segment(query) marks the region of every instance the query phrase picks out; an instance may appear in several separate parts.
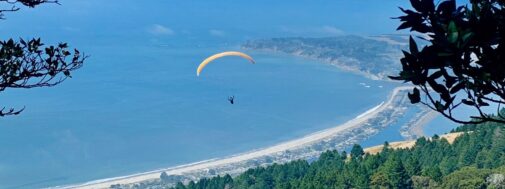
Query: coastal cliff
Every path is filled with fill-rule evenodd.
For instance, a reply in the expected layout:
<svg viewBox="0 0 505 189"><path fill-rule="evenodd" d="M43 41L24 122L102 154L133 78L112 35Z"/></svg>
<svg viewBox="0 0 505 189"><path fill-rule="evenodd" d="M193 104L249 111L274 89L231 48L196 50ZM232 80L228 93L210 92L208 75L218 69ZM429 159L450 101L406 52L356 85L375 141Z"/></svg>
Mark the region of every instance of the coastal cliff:
<svg viewBox="0 0 505 189"><path fill-rule="evenodd" d="M401 56L401 49L405 48L407 44L404 36L387 35L370 37L365 37L351 35L347 36L316 38L304 38L300 37L280 38L262 39L246 41L241 47L248 50L255 50L284 53L297 56L315 59L336 66L341 69L359 74L375 80L388 80L387 76L397 74L400 69L399 60Z"/></svg>

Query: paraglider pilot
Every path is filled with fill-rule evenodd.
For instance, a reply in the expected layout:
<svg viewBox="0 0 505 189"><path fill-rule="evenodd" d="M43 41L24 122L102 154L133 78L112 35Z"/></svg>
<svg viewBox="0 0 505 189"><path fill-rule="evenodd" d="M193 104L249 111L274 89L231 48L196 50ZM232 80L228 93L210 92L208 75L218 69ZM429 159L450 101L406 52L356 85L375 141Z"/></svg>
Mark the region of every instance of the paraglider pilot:
<svg viewBox="0 0 505 189"><path fill-rule="evenodd" d="M234 104L234 98L236 97L232 96L228 98L228 101L232 104Z"/></svg>

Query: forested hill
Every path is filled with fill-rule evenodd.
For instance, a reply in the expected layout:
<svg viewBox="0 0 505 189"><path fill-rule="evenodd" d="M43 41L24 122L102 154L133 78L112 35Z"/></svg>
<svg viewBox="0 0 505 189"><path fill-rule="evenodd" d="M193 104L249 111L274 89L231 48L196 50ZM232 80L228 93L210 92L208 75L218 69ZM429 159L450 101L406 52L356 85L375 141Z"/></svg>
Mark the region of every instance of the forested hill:
<svg viewBox="0 0 505 189"><path fill-rule="evenodd" d="M416 141L416 145L411 149L402 149L396 150L386 149L375 155L364 154L362 148L356 144L350 152L350 159L346 152L329 151L322 154L318 160L311 163L301 160L282 165L274 165L263 168L251 169L235 178L227 176L204 179L184 185L180 183L174 188L179 189L267 189L296 188L313 189L336 188L505 188L505 128L504 124L487 123L478 125L466 125L460 127L453 132L465 132L465 134L457 138L452 145L447 140L434 136L432 140L421 138Z"/></svg>
<svg viewBox="0 0 505 189"><path fill-rule="evenodd" d="M400 49L405 48L408 41L403 36L387 35L366 37L351 35L346 36L315 38L307 38L297 37L283 38L261 39L248 41L241 46L246 49L268 51L285 53L304 57L313 58L336 66L342 69L357 73L373 79L387 79L387 76L395 74L399 72L400 65L398 61L401 56Z"/></svg>

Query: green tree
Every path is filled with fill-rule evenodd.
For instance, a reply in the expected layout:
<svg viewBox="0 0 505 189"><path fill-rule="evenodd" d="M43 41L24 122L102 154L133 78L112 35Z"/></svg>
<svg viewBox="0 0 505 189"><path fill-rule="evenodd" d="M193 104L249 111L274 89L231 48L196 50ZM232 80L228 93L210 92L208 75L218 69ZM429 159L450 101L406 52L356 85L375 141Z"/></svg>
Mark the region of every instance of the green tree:
<svg viewBox="0 0 505 189"><path fill-rule="evenodd" d="M443 175L446 175L453 172L458 168L457 163L458 165L457 158L455 157L451 157L453 156L445 158L440 162L440 170Z"/></svg>
<svg viewBox="0 0 505 189"><path fill-rule="evenodd" d="M346 152L341 154L336 151L329 151L321 154L320 158L310 164L303 160L295 161L281 165L275 164L271 166L251 169L233 179L229 177L215 177L211 179L201 179L198 183L189 184L188 188L212 188L220 189L225 188L301 188L308 189L353 188L471 188L477 187L500 188L504 183L502 175L505 175L505 151L501 150L505 142L503 136L504 124L489 122L477 125L464 125L454 131L468 131L459 137L451 144L441 137L433 140L419 139L417 144L411 149L394 149L390 148L375 155L365 155L359 160L348 161ZM474 149L474 158L470 158L464 165L457 160L463 160L470 149ZM475 156L488 156L484 162L486 169L478 169L480 162Z"/></svg>
<svg viewBox="0 0 505 189"><path fill-rule="evenodd" d="M86 57L77 50L69 50L67 43L61 43L57 45L53 45L47 46L42 43L40 39L31 39L27 40L21 39L17 40L9 39L4 41L0 41L0 93L9 88L23 88L25 89L39 87L49 87L57 85L71 77L71 73L81 67ZM20 10L19 6L33 8L45 3L58 3L58 1L44 0L0 0L0 6L4 7L7 6L11 8L7 9L0 9L0 19L5 19L5 12L14 12ZM8 108L0 108L0 117L11 115L16 115L23 111L24 107L20 109Z"/></svg>
<svg viewBox="0 0 505 189"><path fill-rule="evenodd" d="M401 159L396 156L391 156L384 164L388 180L391 186L395 188L412 188L412 183L411 178L408 174L404 167L402 161L401 163Z"/></svg>
<svg viewBox="0 0 505 189"><path fill-rule="evenodd" d="M373 174L371 178L371 183L374 189L375 188L389 188L393 187L391 185L386 171L381 170Z"/></svg>
<svg viewBox="0 0 505 189"><path fill-rule="evenodd" d="M429 177L423 176L413 176L412 179L413 184L413 188L418 189L427 189L436 188L438 185L434 180Z"/></svg>
<svg viewBox="0 0 505 189"><path fill-rule="evenodd" d="M486 186L486 182L485 178L489 175L489 170L482 169L478 169L474 167L466 167L451 174L444 178L442 186L442 188L459 189L468 189L483 188Z"/></svg>
<svg viewBox="0 0 505 189"><path fill-rule="evenodd" d="M421 171L421 169L419 161L413 156L409 156L411 157L408 157L404 164L406 170L409 175L419 175L419 174Z"/></svg>
<svg viewBox="0 0 505 189"><path fill-rule="evenodd" d="M351 158L356 159L360 159L364 155L364 151L362 147L360 145L356 144L354 144L351 150Z"/></svg>
<svg viewBox="0 0 505 189"><path fill-rule="evenodd" d="M505 123L505 117L500 111L496 111L497 118L482 109L492 104L502 105L505 101L505 55L505 41L503 37L505 33L505 1L499 0L471 0L469 5L457 6L456 0L442 0L436 6L433 0L410 0L413 10L400 8L405 15L398 17L402 23L397 30L409 29L413 32L420 34L419 38L428 44L420 49L414 38L410 37L410 49L403 52L404 56L401 60L402 69L398 76L393 76L389 78L411 83L416 86L412 93L408 95L412 103L422 103L453 121L460 123L481 123L489 121ZM476 115L470 120L458 117L454 113L455 108L464 106L470 107L476 110ZM421 98L421 92L424 94L425 98Z"/></svg>
<svg viewBox="0 0 505 189"><path fill-rule="evenodd" d="M430 167L425 167L427 168L423 169L422 174L423 176L427 176L436 181L439 182L441 181L442 177L443 176L441 171L439 167L437 166L432 166Z"/></svg>

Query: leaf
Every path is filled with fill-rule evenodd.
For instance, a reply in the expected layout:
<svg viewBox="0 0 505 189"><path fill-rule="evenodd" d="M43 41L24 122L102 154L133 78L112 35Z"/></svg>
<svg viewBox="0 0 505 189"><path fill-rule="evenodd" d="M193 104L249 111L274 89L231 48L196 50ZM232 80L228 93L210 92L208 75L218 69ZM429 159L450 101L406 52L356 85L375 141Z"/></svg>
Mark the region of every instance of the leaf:
<svg viewBox="0 0 505 189"><path fill-rule="evenodd" d="M437 111L441 111L445 110L445 106L442 105L440 101L436 101L435 104L434 104Z"/></svg>
<svg viewBox="0 0 505 189"><path fill-rule="evenodd" d="M401 80L409 81L411 80L414 74L410 72L406 71L401 71L400 74L399 78L400 77L403 79Z"/></svg>
<svg viewBox="0 0 505 189"><path fill-rule="evenodd" d="M432 28L423 23L419 23L421 24L418 24L412 27L411 31L416 31L420 33L427 33L432 31Z"/></svg>
<svg viewBox="0 0 505 189"><path fill-rule="evenodd" d="M424 12L424 8L422 3L418 0L410 0L410 2L413 8L417 10L419 12Z"/></svg>
<svg viewBox="0 0 505 189"><path fill-rule="evenodd" d="M429 76L429 79L433 79L434 80L439 78L443 75L442 70L441 72L440 70L435 72Z"/></svg>
<svg viewBox="0 0 505 189"><path fill-rule="evenodd" d="M464 34L462 37L463 42L465 42L465 43L469 41L470 37L471 37L475 34L472 32L471 32Z"/></svg>
<svg viewBox="0 0 505 189"><path fill-rule="evenodd" d="M430 13L435 11L435 5L433 0L421 0L423 5L422 5L427 13Z"/></svg>
<svg viewBox="0 0 505 189"><path fill-rule="evenodd" d="M68 77L71 77L70 72L69 70L65 70L64 72L63 70L64 75Z"/></svg>
<svg viewBox="0 0 505 189"><path fill-rule="evenodd" d="M481 106L489 106L489 104L485 102L480 98L478 98L477 101L480 107Z"/></svg>
<svg viewBox="0 0 505 189"><path fill-rule="evenodd" d="M406 29L412 27L412 25L408 22L404 22L395 30L401 30Z"/></svg>
<svg viewBox="0 0 505 189"><path fill-rule="evenodd" d="M444 57L451 56L454 54L450 52L440 52L436 54L440 57Z"/></svg>
<svg viewBox="0 0 505 189"><path fill-rule="evenodd" d="M24 46L26 46L27 45L25 41L22 39L20 39L20 43Z"/></svg>
<svg viewBox="0 0 505 189"><path fill-rule="evenodd" d="M402 80L404 79L400 76L388 76L388 78L390 78L392 80Z"/></svg>
<svg viewBox="0 0 505 189"><path fill-rule="evenodd" d="M421 100L420 95L420 91L416 88L414 88L413 93L408 93L408 97L413 105L414 104L415 104L420 102Z"/></svg>
<svg viewBox="0 0 505 189"><path fill-rule="evenodd" d="M66 43L61 43L57 46L60 48L67 48L68 46L68 44Z"/></svg>
<svg viewBox="0 0 505 189"><path fill-rule="evenodd" d="M462 103L470 106L474 106L476 104L472 101L467 99L462 99L461 103L462 101Z"/></svg>
<svg viewBox="0 0 505 189"><path fill-rule="evenodd" d="M453 13L456 9L456 1L454 0L446 0L442 2L438 5L437 11L439 14L449 15Z"/></svg>
<svg viewBox="0 0 505 189"><path fill-rule="evenodd" d="M418 54L419 52L418 47L415 41L412 37L411 35L409 38L409 42L410 52L414 55Z"/></svg>
<svg viewBox="0 0 505 189"><path fill-rule="evenodd" d="M448 102L450 102L452 97L451 97L449 93L441 93L441 95L440 95L443 101Z"/></svg>
<svg viewBox="0 0 505 189"><path fill-rule="evenodd" d="M458 40L459 34L457 27L454 21L451 21L448 26L448 40L450 43L454 43Z"/></svg>
<svg viewBox="0 0 505 189"><path fill-rule="evenodd" d="M445 86L442 85L437 83L435 80L429 79L431 80L428 80L429 85L438 93L440 94L444 93L448 93L448 92Z"/></svg>
<svg viewBox="0 0 505 189"><path fill-rule="evenodd" d="M466 83L464 82L459 82L459 83L455 85L455 86L450 89L450 93L453 94L457 93L459 91L464 88Z"/></svg>

